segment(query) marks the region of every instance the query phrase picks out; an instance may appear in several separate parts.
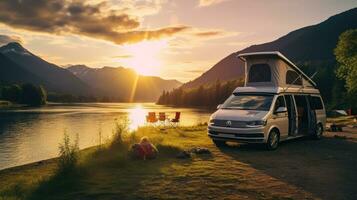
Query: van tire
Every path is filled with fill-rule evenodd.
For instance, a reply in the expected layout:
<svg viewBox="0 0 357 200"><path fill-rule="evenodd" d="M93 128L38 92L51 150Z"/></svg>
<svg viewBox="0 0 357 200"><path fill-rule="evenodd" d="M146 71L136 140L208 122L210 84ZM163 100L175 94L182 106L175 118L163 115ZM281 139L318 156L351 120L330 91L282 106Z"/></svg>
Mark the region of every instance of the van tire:
<svg viewBox="0 0 357 200"><path fill-rule="evenodd" d="M313 139L318 140L320 140L322 138L323 132L323 128L321 124L320 123L316 125L316 129L314 134L313 135Z"/></svg>
<svg viewBox="0 0 357 200"><path fill-rule="evenodd" d="M215 146L219 147L223 147L226 146L226 141L220 140L212 140L215 145Z"/></svg>
<svg viewBox="0 0 357 200"><path fill-rule="evenodd" d="M266 149L269 150L276 150L278 147L280 140L280 135L278 131L274 129L270 131L268 139L266 145Z"/></svg>

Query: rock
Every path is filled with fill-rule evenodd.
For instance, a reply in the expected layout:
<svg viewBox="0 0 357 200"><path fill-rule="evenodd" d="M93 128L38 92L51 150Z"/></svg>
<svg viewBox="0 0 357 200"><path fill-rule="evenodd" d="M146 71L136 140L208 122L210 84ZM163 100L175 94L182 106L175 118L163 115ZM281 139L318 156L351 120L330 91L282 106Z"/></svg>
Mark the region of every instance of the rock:
<svg viewBox="0 0 357 200"><path fill-rule="evenodd" d="M186 159L191 158L191 156L190 152L186 151L181 151L183 152L178 153L176 157L177 158L182 159Z"/></svg>
<svg viewBox="0 0 357 200"><path fill-rule="evenodd" d="M191 151L192 153L201 154L211 154L210 150L206 148L198 147L194 147L196 148L192 148Z"/></svg>

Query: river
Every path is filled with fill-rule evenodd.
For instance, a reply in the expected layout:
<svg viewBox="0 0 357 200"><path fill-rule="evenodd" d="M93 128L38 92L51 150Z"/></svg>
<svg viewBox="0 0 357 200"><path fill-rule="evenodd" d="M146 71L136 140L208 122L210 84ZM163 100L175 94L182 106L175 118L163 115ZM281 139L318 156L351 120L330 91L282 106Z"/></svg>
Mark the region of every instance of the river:
<svg viewBox="0 0 357 200"><path fill-rule="evenodd" d="M207 122L209 118L210 112L204 109L186 108L179 108L157 105L153 103L93 103L59 104L52 103L42 107L0 110L0 169L16 166L55 157L58 155L58 147L63 138L65 132L73 139L78 136L78 141L80 149L96 145L100 142L99 132L101 132L102 142L110 138L116 121L121 121L122 118L127 118L129 122L129 128L134 131L137 127L145 125L147 112L165 112L169 118L174 118L176 111L181 112L181 120L180 125L186 126Z"/></svg>

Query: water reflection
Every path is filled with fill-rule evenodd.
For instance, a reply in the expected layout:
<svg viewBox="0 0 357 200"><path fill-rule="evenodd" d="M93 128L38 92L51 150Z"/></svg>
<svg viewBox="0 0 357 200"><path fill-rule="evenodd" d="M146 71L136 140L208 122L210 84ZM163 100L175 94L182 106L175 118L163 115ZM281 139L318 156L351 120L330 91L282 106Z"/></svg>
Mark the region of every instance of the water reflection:
<svg viewBox="0 0 357 200"><path fill-rule="evenodd" d="M12 110L0 110L0 169L45 159L57 156L58 150L58 145L61 141L65 130L73 140L78 133L80 149L99 144L99 132L101 132L103 141L111 137L115 124L115 119L127 117L130 123L129 128L133 130L145 124L147 112L164 112L172 117L176 111L182 112L181 121L181 125L192 125L207 121L210 114L208 111L198 109L176 108L156 105L152 103L137 104L133 103L93 103L89 104L51 104L47 106L39 108L28 108Z"/></svg>
<svg viewBox="0 0 357 200"><path fill-rule="evenodd" d="M142 105L136 105L136 107L129 110L129 129L132 131L136 130L139 126L143 126L145 124L146 120L146 116L148 112L145 108L142 107Z"/></svg>

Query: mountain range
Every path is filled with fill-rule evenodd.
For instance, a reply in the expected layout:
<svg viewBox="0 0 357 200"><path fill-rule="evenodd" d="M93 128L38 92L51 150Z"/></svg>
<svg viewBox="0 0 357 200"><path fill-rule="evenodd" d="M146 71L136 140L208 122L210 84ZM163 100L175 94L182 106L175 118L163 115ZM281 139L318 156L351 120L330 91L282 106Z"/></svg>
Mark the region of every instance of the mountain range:
<svg viewBox="0 0 357 200"><path fill-rule="evenodd" d="M169 90L178 87L182 84L175 80L165 80L158 77L146 76L142 76L138 75L132 70L120 67L105 67L98 69L91 68L84 66L73 66L67 69L48 62L40 57L32 53L26 49L19 43L13 42L0 47L0 83L31 83L44 86L47 91L51 93L62 94L77 96L93 96L99 98L107 97L112 100L119 101L126 101L130 100L137 101L155 101L164 90ZM134 94L131 94L135 83L136 89Z"/></svg>
<svg viewBox="0 0 357 200"><path fill-rule="evenodd" d="M53 92L66 94L79 95L88 95L92 93L91 88L74 75L69 71L54 64L50 63L35 55L26 49L20 44L13 42L0 47L0 53L4 56L0 57L1 63L3 59L11 60L11 62L0 66L3 72L2 76L7 77L10 70L5 70L11 68L11 71L15 74L15 77L11 76L7 80L9 82L27 82L35 84L40 84L44 86L49 92ZM7 79L0 79L5 80Z"/></svg>
<svg viewBox="0 0 357 200"><path fill-rule="evenodd" d="M353 29L357 28L357 8L352 9L331 17L324 21L318 24L306 27L293 31L282 37L274 41L262 44L254 45L233 53L224 58L207 71L197 78L192 81L185 83L181 88L193 88L201 85L214 83L216 80L225 81L239 78L244 75L244 63L239 59L237 57L240 53L266 51L279 51L292 61L299 65L302 65L307 62L312 63L320 63L322 62L329 65L335 65L335 57L333 51L337 43L339 35L343 32L349 29Z"/></svg>
<svg viewBox="0 0 357 200"><path fill-rule="evenodd" d="M119 99L122 101L130 101L130 98L132 98L136 101L151 101L156 100L159 96L164 90L168 91L173 89L182 85L183 84L176 80L165 80L161 78L153 76L145 76L139 75L134 71L128 68L116 67L90 68L84 65L74 65L67 68L70 71L91 87L99 91L106 97L113 99Z"/></svg>

